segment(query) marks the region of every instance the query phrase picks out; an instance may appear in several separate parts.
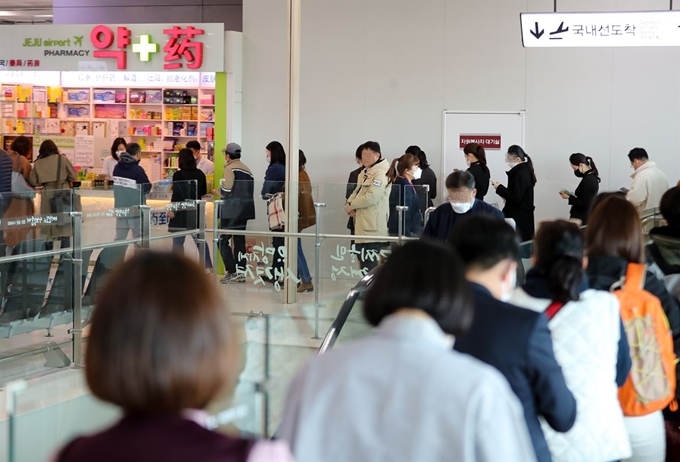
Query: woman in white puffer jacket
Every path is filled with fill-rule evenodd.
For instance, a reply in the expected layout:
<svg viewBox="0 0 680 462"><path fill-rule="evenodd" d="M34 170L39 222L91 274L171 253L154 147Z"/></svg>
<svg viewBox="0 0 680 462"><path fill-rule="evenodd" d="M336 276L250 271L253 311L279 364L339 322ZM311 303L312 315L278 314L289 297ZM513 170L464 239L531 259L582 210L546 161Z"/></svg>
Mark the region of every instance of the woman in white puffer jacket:
<svg viewBox="0 0 680 462"><path fill-rule="evenodd" d="M510 302L518 306L547 313L556 358L562 369L567 385L576 398L577 406L576 422L570 431L558 434L543 422L542 427L554 462L604 462L624 459L631 456L631 448L618 398L618 386L624 384L631 366L629 349L620 316L618 299L610 293L588 289L584 268L584 247L582 234L575 224L564 221L555 221L542 224L534 241L534 268L528 272L525 285L514 292Z"/></svg>

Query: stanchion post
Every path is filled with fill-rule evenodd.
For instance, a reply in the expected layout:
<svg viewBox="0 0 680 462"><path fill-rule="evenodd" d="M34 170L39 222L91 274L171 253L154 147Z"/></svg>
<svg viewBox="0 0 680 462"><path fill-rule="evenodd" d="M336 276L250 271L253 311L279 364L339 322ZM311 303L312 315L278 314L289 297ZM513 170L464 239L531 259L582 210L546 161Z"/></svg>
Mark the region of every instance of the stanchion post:
<svg viewBox="0 0 680 462"><path fill-rule="evenodd" d="M72 232L72 288L73 310L73 328L71 329L72 339L72 360L76 367L81 367L82 363L82 296L83 292L82 283L82 267L83 263L82 256L82 212L71 212ZM60 258L64 258L63 254Z"/></svg>
<svg viewBox="0 0 680 462"><path fill-rule="evenodd" d="M316 210L315 243L315 275L316 289L314 292L315 318L314 339L319 339L319 291L321 286L320 273L320 254L321 240L320 236L321 216L320 210L326 207L326 203L313 203Z"/></svg>

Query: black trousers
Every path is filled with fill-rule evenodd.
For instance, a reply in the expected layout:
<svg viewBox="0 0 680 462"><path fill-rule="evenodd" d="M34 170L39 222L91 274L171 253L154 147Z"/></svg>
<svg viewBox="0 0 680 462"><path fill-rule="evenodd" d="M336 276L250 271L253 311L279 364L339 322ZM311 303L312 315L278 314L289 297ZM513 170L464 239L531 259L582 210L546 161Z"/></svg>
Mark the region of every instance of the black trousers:
<svg viewBox="0 0 680 462"><path fill-rule="evenodd" d="M220 235L219 242L219 250L225 266L226 271L231 274L236 273L236 266L238 265L241 269L245 269L246 263L246 237L243 235ZM246 231L246 225L241 226L233 226L228 229L230 229ZM230 244L233 238L233 250Z"/></svg>
<svg viewBox="0 0 680 462"><path fill-rule="evenodd" d="M363 269L368 269L369 272L380 264L380 250L387 245L384 243L357 243L355 246L356 250L361 253L357 256L359 260L360 266Z"/></svg>

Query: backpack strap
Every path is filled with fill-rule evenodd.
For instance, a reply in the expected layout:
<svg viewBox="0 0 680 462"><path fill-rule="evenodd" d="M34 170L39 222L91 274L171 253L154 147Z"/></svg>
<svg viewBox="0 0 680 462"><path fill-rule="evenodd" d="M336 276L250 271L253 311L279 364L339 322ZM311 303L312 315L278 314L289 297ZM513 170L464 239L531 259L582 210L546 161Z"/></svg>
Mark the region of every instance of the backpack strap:
<svg viewBox="0 0 680 462"><path fill-rule="evenodd" d="M549 321L555 316L564 305L562 302L553 301L547 308L544 312Z"/></svg>
<svg viewBox="0 0 680 462"><path fill-rule="evenodd" d="M627 269L625 282L623 288L626 289L633 289L640 290L644 288L646 276L646 265L637 263L629 263Z"/></svg>

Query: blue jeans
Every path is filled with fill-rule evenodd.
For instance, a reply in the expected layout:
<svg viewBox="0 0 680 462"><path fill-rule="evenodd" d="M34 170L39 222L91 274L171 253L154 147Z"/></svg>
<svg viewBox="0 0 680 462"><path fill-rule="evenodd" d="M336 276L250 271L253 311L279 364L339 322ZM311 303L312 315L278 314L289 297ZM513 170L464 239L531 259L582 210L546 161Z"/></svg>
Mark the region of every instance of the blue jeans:
<svg viewBox="0 0 680 462"><path fill-rule="evenodd" d="M312 281L312 279L302 247L302 243L301 238L298 238L298 277L304 284L308 283Z"/></svg>
<svg viewBox="0 0 680 462"><path fill-rule="evenodd" d="M186 236L182 236L178 237L172 237L173 252L184 256L184 245ZM208 243L206 241L205 252L205 266L207 269L211 269L212 265ZM192 235L197 247L200 252L200 247L196 237Z"/></svg>

